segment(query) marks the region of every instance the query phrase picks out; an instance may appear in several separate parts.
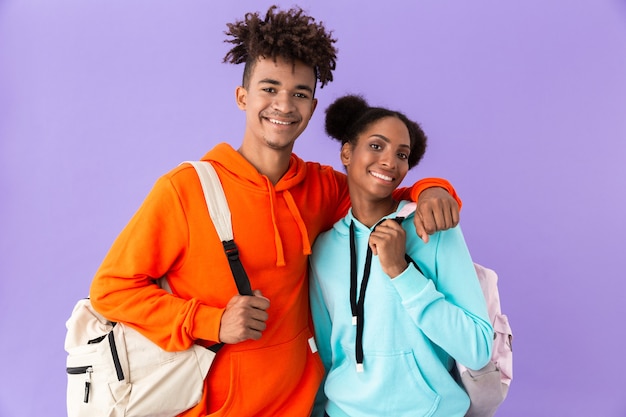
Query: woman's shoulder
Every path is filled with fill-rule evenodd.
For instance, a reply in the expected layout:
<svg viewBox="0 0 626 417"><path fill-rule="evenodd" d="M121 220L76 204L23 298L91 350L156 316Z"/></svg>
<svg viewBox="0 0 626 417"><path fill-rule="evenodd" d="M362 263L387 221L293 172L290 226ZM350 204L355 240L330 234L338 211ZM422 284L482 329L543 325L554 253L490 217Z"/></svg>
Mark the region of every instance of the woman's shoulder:
<svg viewBox="0 0 626 417"><path fill-rule="evenodd" d="M349 227L346 223L346 218L344 217L335 223L332 228L319 234L314 243L312 251L312 256L316 258L328 256L328 255L336 252L344 247L348 247Z"/></svg>

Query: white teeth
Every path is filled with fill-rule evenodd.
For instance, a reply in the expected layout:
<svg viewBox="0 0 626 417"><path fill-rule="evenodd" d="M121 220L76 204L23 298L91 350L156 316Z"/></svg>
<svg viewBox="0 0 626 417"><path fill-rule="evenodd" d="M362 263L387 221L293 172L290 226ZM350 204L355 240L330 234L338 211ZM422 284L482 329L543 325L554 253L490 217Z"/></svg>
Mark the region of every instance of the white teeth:
<svg viewBox="0 0 626 417"><path fill-rule="evenodd" d="M272 123L282 125L287 125L291 124L291 122L287 122L281 121L274 119L267 119Z"/></svg>
<svg viewBox="0 0 626 417"><path fill-rule="evenodd" d="M371 174L377 178L387 181L391 181L394 179L391 177L389 177L376 172L370 172Z"/></svg>

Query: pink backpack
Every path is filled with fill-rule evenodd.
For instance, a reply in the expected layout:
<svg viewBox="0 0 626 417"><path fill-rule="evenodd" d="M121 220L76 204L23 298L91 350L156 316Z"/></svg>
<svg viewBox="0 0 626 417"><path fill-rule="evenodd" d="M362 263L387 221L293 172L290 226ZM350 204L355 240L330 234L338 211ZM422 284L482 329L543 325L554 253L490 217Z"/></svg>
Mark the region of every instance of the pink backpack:
<svg viewBox="0 0 626 417"><path fill-rule="evenodd" d="M488 314L494 330L494 340L491 361L483 368L479 370L471 370L457 362L457 368L461 383L470 397L471 405L465 416L470 417L492 417L499 406L505 400L513 375L512 332L506 315L502 314L501 310L499 293L497 285L498 277L496 273L490 269L475 263L475 269L487 303Z"/></svg>

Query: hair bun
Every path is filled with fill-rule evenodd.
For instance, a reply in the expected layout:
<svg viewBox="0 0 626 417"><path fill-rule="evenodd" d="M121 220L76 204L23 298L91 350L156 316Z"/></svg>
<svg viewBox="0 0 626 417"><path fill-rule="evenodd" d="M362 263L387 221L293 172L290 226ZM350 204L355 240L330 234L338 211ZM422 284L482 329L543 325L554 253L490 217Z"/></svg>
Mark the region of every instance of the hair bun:
<svg viewBox="0 0 626 417"><path fill-rule="evenodd" d="M345 140L347 131L353 124L369 107L367 102L362 96L356 95L346 95L336 100L326 109L325 128L327 134L333 138L343 142Z"/></svg>

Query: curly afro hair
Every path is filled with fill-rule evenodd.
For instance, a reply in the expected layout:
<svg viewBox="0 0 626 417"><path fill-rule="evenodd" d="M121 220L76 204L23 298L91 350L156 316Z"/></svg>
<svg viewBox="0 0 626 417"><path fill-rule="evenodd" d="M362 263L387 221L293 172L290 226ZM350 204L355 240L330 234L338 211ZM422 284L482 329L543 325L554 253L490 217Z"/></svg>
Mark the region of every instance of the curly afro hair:
<svg viewBox="0 0 626 417"><path fill-rule="evenodd" d="M332 72L336 67L336 57L337 51L333 44L337 41L331 36L333 32L327 32L322 23L316 23L314 18L304 14L303 10L298 7L283 11L276 10L278 6L274 5L269 8L263 20L258 13L247 13L244 19L236 22L227 24L228 30L224 33L231 38L224 41L235 45L225 56L222 62L236 64L245 63L242 86L247 87L251 72L258 58L270 58L275 60L279 57L291 62L298 60L312 67L322 87L333 80Z"/></svg>
<svg viewBox="0 0 626 417"><path fill-rule="evenodd" d="M379 107L370 107L365 99L358 95L347 95L337 99L326 109L325 128L327 134L343 144L347 143L356 144L359 136L364 131L373 123L385 117L395 117L399 119L406 125L409 132L411 151L408 159L409 169L413 168L422 158L426 150L427 138L419 124L409 119L401 112Z"/></svg>

